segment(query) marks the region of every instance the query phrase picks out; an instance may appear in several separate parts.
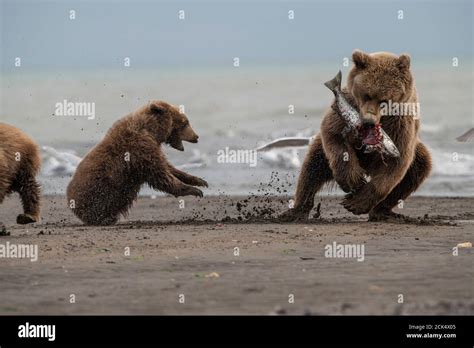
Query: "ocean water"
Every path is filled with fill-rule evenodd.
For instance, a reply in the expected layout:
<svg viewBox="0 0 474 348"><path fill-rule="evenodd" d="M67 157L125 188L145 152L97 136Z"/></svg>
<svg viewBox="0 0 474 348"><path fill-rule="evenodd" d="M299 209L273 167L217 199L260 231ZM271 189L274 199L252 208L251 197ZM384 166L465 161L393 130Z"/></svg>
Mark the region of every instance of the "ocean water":
<svg viewBox="0 0 474 348"><path fill-rule="evenodd" d="M333 64L300 66L270 66L186 69L138 70L131 68L118 70L29 72L23 69L2 75L0 120L18 127L26 132L42 146L43 164L40 180L45 194L64 194L68 182L81 157L95 144L100 141L110 126L118 119L153 99L161 99L176 105L183 105L193 127L200 136L199 144L185 143L185 153L164 147L171 163L207 180L210 185L204 194L258 194L264 192L279 194L274 185L266 187L276 176L284 186L292 185L286 193L291 195L307 148L274 151L259 155L255 166L245 163L240 164L218 163L218 151L227 149L253 149L261 144L281 137L314 135L319 130L321 119L332 98L332 93L322 85L342 68L344 80L349 69ZM472 143L457 143L455 138L474 126L473 111L473 81L472 63L453 68L449 62L414 64L412 68L416 80L421 106L421 138L428 146L433 156L434 168L431 176L416 193L420 195L474 196L474 156ZM95 119L80 116L55 116L56 104L64 101L95 103ZM143 195L158 194L144 186ZM343 194L337 188L322 194ZM289 105L294 105L294 114L289 113Z"/></svg>

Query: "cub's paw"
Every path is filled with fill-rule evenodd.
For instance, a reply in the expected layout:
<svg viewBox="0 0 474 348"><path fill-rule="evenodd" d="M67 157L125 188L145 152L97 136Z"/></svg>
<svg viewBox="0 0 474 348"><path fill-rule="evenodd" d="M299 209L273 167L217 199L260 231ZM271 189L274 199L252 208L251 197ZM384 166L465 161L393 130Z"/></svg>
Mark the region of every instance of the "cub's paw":
<svg viewBox="0 0 474 348"><path fill-rule="evenodd" d="M299 210L291 209L290 209L278 216L278 220L282 222L289 222L304 221L308 219L308 213L303 212Z"/></svg>
<svg viewBox="0 0 474 348"><path fill-rule="evenodd" d="M196 188L192 186L188 186L188 184L183 190L182 194L183 196L190 195L198 197L203 197L203 192L199 189Z"/></svg>
<svg viewBox="0 0 474 348"><path fill-rule="evenodd" d="M39 219L29 214L21 214L17 216L17 224L27 224L34 223L39 221Z"/></svg>
<svg viewBox="0 0 474 348"><path fill-rule="evenodd" d="M206 187L206 188L208 187L208 183L203 179L196 177L195 177L192 184L193 186Z"/></svg>
<svg viewBox="0 0 474 348"><path fill-rule="evenodd" d="M357 194L351 193L346 195L341 204L349 211L356 215L367 214L373 208L374 204L371 202L370 198L363 194Z"/></svg>

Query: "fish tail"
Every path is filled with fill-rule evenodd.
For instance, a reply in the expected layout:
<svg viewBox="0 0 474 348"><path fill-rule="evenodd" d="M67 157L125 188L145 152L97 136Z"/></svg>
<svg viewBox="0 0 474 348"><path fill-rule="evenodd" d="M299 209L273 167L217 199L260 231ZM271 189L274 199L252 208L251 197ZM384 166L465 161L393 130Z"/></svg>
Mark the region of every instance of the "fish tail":
<svg viewBox="0 0 474 348"><path fill-rule="evenodd" d="M335 93L337 92L335 91L340 91L341 87L341 84L342 74L340 70L337 75L331 80L324 83L325 86Z"/></svg>

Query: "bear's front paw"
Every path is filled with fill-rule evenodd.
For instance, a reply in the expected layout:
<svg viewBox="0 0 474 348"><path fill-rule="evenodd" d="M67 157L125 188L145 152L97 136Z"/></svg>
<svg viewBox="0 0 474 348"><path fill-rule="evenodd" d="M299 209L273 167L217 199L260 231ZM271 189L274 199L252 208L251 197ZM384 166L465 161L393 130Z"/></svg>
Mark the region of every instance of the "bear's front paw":
<svg viewBox="0 0 474 348"><path fill-rule="evenodd" d="M341 189L346 193L348 193L352 191L351 188L345 180L342 180L338 178L335 178L336 182Z"/></svg>
<svg viewBox="0 0 474 348"><path fill-rule="evenodd" d="M39 219L29 214L21 214L17 216L17 224L27 224L34 223L39 221Z"/></svg>
<svg viewBox="0 0 474 348"><path fill-rule="evenodd" d="M391 222L403 222L409 219L405 216L401 214L395 213L389 210L377 210L373 209L373 210L369 212L369 220L367 221L374 222L378 222L382 221Z"/></svg>
<svg viewBox="0 0 474 348"><path fill-rule="evenodd" d="M362 189L367 183L367 181L363 174L358 176L357 177L357 178L351 182L349 184L351 188L351 192L356 192Z"/></svg>
<svg viewBox="0 0 474 348"><path fill-rule="evenodd" d="M336 175L335 180L342 190L346 193L353 193L361 189L367 182L365 178L363 173L359 173L355 174L351 175L353 176L345 175L347 176L341 175Z"/></svg>
<svg viewBox="0 0 474 348"><path fill-rule="evenodd" d="M208 187L208 183L204 180L200 178L196 177L194 180L194 181L193 185L196 186L204 187Z"/></svg>
<svg viewBox="0 0 474 348"><path fill-rule="evenodd" d="M356 215L365 214L369 213L372 209L376 202L372 202L370 198L366 195L361 195L359 191L359 194L351 193L345 196L344 200L342 201L342 205L349 211Z"/></svg>
<svg viewBox="0 0 474 348"><path fill-rule="evenodd" d="M182 195L187 196L185 195L190 195L199 197L203 197L203 192L199 189L196 188L192 186L186 186Z"/></svg>
<svg viewBox="0 0 474 348"><path fill-rule="evenodd" d="M306 212L301 211L301 210L290 209L278 216L278 220L282 222L289 222L304 221L308 219L308 213Z"/></svg>

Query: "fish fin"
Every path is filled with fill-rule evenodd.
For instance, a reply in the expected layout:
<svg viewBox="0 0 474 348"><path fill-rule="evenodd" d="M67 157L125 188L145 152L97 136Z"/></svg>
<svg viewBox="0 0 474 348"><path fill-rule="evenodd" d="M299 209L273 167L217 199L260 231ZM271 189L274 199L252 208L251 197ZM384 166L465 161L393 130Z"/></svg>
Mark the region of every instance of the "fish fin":
<svg viewBox="0 0 474 348"><path fill-rule="evenodd" d="M471 128L471 129L462 135L456 138L457 141L460 142L471 142L474 138L474 128Z"/></svg>
<svg viewBox="0 0 474 348"><path fill-rule="evenodd" d="M312 138L298 138L294 137L296 138L281 138L273 141L254 150L259 151L268 151L277 148L294 148L308 146L311 142Z"/></svg>
<svg viewBox="0 0 474 348"><path fill-rule="evenodd" d="M325 86L335 93L337 91L341 89L341 85L342 75L341 71L339 70L338 74L331 80L324 83Z"/></svg>

